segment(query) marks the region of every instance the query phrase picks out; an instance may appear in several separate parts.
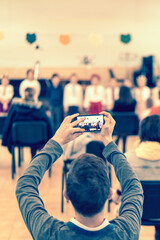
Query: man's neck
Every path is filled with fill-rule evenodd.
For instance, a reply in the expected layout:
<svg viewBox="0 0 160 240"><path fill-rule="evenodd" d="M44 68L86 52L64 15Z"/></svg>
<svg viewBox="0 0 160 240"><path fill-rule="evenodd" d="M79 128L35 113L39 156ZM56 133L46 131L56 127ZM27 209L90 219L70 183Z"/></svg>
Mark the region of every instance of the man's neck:
<svg viewBox="0 0 160 240"><path fill-rule="evenodd" d="M82 224L88 227L93 228L100 226L104 221L105 220L104 215L104 209L103 211L92 217L85 217L80 214L76 212L75 213L75 219Z"/></svg>

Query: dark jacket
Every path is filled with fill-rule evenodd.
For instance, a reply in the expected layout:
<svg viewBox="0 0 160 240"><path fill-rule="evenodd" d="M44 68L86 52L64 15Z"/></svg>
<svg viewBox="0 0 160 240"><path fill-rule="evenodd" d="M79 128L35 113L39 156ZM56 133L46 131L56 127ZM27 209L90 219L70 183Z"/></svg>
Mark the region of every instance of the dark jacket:
<svg viewBox="0 0 160 240"><path fill-rule="evenodd" d="M23 174L17 182L16 193L17 198L20 210L24 220L34 240L107 240L138 240L139 238L143 205L143 191L140 182L128 162L125 156L121 153L113 142L109 143L105 148L103 152L104 158L113 165L116 175L121 185L122 191L122 200L118 218L111 220L109 225L98 231L89 231L81 228L71 222L66 223L55 218L48 213L39 195L38 187L47 169L62 155L63 151L61 147L58 143L51 139L45 146L37 156L35 156Z"/></svg>
<svg viewBox="0 0 160 240"><path fill-rule="evenodd" d="M46 122L47 126L47 137L48 139L52 137L53 133L52 125L50 120L46 114L45 109L42 104L41 102L32 102L23 100L19 98L15 98L10 109L6 120L5 123L3 131L2 144L3 146L7 146L9 151L11 151L11 147L13 143L12 136L12 125L14 122L21 121L42 121Z"/></svg>
<svg viewBox="0 0 160 240"><path fill-rule="evenodd" d="M60 84L55 88L51 82L51 85L48 90L48 99L51 106L62 106L63 104L63 88Z"/></svg>
<svg viewBox="0 0 160 240"><path fill-rule="evenodd" d="M119 101L121 100L116 100L114 104L114 106L112 112L135 112L136 104L137 103L135 99L132 99L134 100L130 103L126 103Z"/></svg>

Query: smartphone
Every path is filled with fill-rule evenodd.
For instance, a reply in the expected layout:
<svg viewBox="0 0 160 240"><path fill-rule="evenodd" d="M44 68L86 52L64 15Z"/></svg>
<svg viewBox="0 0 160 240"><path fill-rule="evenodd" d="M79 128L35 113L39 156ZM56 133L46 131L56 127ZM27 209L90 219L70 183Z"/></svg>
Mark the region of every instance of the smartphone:
<svg viewBox="0 0 160 240"><path fill-rule="evenodd" d="M80 123L79 122L78 127L83 128L84 128L86 132L90 132L101 131L102 126L104 123L104 116L99 114L95 114L91 115L79 115L77 118L77 120L85 117L86 119Z"/></svg>

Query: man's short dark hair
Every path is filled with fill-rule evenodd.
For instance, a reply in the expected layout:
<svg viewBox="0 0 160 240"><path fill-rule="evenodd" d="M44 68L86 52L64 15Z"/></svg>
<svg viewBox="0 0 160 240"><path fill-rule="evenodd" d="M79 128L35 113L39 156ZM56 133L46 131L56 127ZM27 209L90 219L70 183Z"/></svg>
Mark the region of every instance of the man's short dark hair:
<svg viewBox="0 0 160 240"><path fill-rule="evenodd" d="M34 74L34 70L32 69L28 69L26 73L27 76L30 72L33 74Z"/></svg>
<svg viewBox="0 0 160 240"><path fill-rule="evenodd" d="M69 172L66 185L67 194L72 204L77 212L87 217L91 217L102 211L102 210L109 195L110 189L110 182L108 176L108 169L106 164L104 160L92 154L83 154L74 160Z"/></svg>
<svg viewBox="0 0 160 240"><path fill-rule="evenodd" d="M54 79L52 78L59 77L59 74L58 73L54 73L51 78Z"/></svg>
<svg viewBox="0 0 160 240"><path fill-rule="evenodd" d="M139 134L141 142L146 141L152 141L159 142L160 144L160 115L151 115L153 116L149 116L142 120L140 127Z"/></svg>

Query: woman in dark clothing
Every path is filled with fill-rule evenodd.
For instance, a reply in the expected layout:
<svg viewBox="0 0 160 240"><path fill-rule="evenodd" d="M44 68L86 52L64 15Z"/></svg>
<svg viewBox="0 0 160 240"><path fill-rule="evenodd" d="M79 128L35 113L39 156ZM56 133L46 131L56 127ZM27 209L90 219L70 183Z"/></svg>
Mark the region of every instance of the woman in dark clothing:
<svg viewBox="0 0 160 240"><path fill-rule="evenodd" d="M131 89L126 86L121 86L120 89L119 95L119 99L115 101L114 106L112 110L112 112L135 112L136 104L136 100L132 98Z"/></svg>
<svg viewBox="0 0 160 240"><path fill-rule="evenodd" d="M45 112L45 108L44 107L40 101L35 101L34 98L34 93L35 93L34 89L30 88L26 88L25 91L25 99L19 98L17 98L13 99L12 104L7 117L4 127L3 131L2 144L3 146L7 146L9 151L11 152L11 148L13 144L12 133L12 126L14 122L23 121L43 121L46 123L47 129L47 139L51 138L53 135L53 128L50 120L46 114ZM40 146L32 146L31 149L31 153L32 157L35 155L37 150L42 148L44 146L38 145Z"/></svg>
<svg viewBox="0 0 160 240"><path fill-rule="evenodd" d="M120 113L132 112L133 113L135 112L136 104L137 103L135 99L133 99L130 88L126 86L121 86L120 89L119 95L119 99L115 101L114 106L112 110L113 113L117 112ZM121 137L122 136L117 136L116 143L118 146L119 141ZM123 137L123 142L127 142L126 141L126 136ZM124 144L126 143L122 143Z"/></svg>

